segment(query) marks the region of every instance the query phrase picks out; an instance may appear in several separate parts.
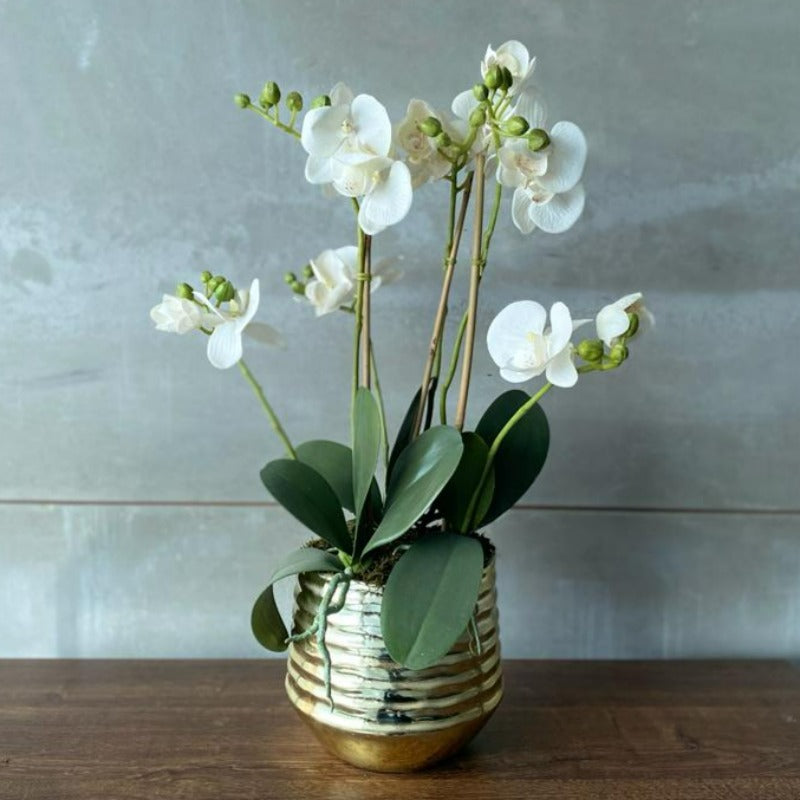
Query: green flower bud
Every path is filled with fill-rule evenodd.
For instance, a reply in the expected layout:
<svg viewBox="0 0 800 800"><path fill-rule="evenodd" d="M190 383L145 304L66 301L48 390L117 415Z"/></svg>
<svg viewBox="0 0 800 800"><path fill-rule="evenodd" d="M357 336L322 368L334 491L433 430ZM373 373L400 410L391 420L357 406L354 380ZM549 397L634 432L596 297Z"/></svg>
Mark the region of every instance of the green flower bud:
<svg viewBox="0 0 800 800"><path fill-rule="evenodd" d="M418 124L419 130L428 137L436 137L441 134L442 130L441 122L437 118L430 116Z"/></svg>
<svg viewBox="0 0 800 800"><path fill-rule="evenodd" d="M486 120L486 114L485 110L482 106L478 106L470 113L469 120L469 126L476 128L482 126Z"/></svg>
<svg viewBox="0 0 800 800"><path fill-rule="evenodd" d="M598 340L587 340L582 341L577 345L576 350L577 354L584 360L588 362L595 362L600 360L604 353L604 347L602 341Z"/></svg>
<svg viewBox="0 0 800 800"><path fill-rule="evenodd" d="M309 263L303 268L302 272L303 278L310 279L314 277L313 269Z"/></svg>
<svg viewBox="0 0 800 800"><path fill-rule="evenodd" d="M482 102L488 99L489 91L487 86L483 83L479 83L474 85L472 90L475 98L480 102Z"/></svg>
<svg viewBox="0 0 800 800"><path fill-rule="evenodd" d="M550 139L546 131L540 128L536 128L529 131L527 136L528 142L528 147L531 151L536 152L543 149L549 145Z"/></svg>
<svg viewBox="0 0 800 800"><path fill-rule="evenodd" d="M305 294L305 284L304 284L297 280L296 280L290 284L290 288L294 293L302 295Z"/></svg>
<svg viewBox="0 0 800 800"><path fill-rule="evenodd" d="M225 276L218 275L213 277L208 281L207 286L208 290L213 293L219 285L226 281Z"/></svg>
<svg viewBox="0 0 800 800"><path fill-rule="evenodd" d="M280 101L281 93L277 84L273 81L269 81L265 85L258 100L263 107L268 108L275 105Z"/></svg>
<svg viewBox="0 0 800 800"><path fill-rule="evenodd" d="M316 97L311 101L310 107L311 109L331 106L331 98L327 95L322 94Z"/></svg>
<svg viewBox="0 0 800 800"><path fill-rule="evenodd" d="M503 74L501 68L496 64L489 69L484 77L484 82L488 89L497 89L502 85L503 79Z"/></svg>
<svg viewBox="0 0 800 800"><path fill-rule="evenodd" d="M204 270L201 274L201 280L203 284L207 284L212 278L212 273L207 270Z"/></svg>
<svg viewBox="0 0 800 800"><path fill-rule="evenodd" d="M284 281L287 285L291 285L293 283L297 281L297 276L292 272L286 272L284 275Z"/></svg>
<svg viewBox="0 0 800 800"><path fill-rule="evenodd" d="M637 332L639 328L639 316L635 313L629 312L628 315L629 323L629 327L625 335L627 339L634 336Z"/></svg>
<svg viewBox="0 0 800 800"><path fill-rule="evenodd" d="M505 122L503 127L511 136L522 136L529 130L529 123L521 116L514 116Z"/></svg>
<svg viewBox="0 0 800 800"><path fill-rule="evenodd" d="M509 90L513 84L513 77L508 67L501 67L502 73L502 86L505 90Z"/></svg>
<svg viewBox="0 0 800 800"><path fill-rule="evenodd" d="M235 290L232 283L226 280L221 283L220 282L214 291L214 295L217 300L224 302L232 300L235 295Z"/></svg>
<svg viewBox="0 0 800 800"><path fill-rule="evenodd" d="M302 96L297 91L292 91L287 96L285 102L288 109L292 112L300 112L303 107L303 103Z"/></svg>
<svg viewBox="0 0 800 800"><path fill-rule="evenodd" d="M193 288L187 283L182 283L177 285L176 289L176 293L177 297L184 299L193 299Z"/></svg>
<svg viewBox="0 0 800 800"><path fill-rule="evenodd" d="M251 104L251 99L247 94L241 93L235 94L234 101L239 108L244 109L248 108Z"/></svg>
<svg viewBox="0 0 800 800"><path fill-rule="evenodd" d="M435 139L436 146L440 148L445 148L449 147L452 143L451 137L445 132L443 130Z"/></svg>
<svg viewBox="0 0 800 800"><path fill-rule="evenodd" d="M628 356L628 349L623 343L616 343L611 349L608 356L610 362L615 365L620 365Z"/></svg>

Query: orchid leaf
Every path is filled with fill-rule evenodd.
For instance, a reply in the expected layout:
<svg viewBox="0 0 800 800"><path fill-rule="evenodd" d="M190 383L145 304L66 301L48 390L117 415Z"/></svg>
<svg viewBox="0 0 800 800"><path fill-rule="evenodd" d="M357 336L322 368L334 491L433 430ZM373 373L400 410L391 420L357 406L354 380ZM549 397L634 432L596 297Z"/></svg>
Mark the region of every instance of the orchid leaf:
<svg viewBox="0 0 800 800"><path fill-rule="evenodd" d="M398 459L388 485L383 518L364 549L365 553L394 540L407 531L420 517L435 499L458 466L463 448L460 432L449 426L436 426L424 432L405 449Z"/></svg>
<svg viewBox="0 0 800 800"><path fill-rule="evenodd" d="M463 531L470 525L470 521L466 518L472 498L477 488L488 458L489 448L477 433L467 432L462 434L464 449L457 469L442 491L437 501L437 505L447 523L450 530ZM494 489L494 472L490 471L484 484L473 517L472 527L477 528L490 506Z"/></svg>
<svg viewBox="0 0 800 800"><path fill-rule="evenodd" d="M420 399L421 392L419 388L405 414L390 454L387 467L387 484L391 477L397 460L411 441L411 434ZM430 382L427 397L427 405L423 422L423 428L429 427L433 409L433 403L437 382L437 378L432 378Z"/></svg>
<svg viewBox="0 0 800 800"><path fill-rule="evenodd" d="M477 539L454 533L440 532L427 535L413 543L392 570L384 589L381 614L381 629L388 651L394 660L410 669L425 669L446 655L465 630L477 602L483 567L483 548Z"/></svg>
<svg viewBox="0 0 800 800"><path fill-rule="evenodd" d="M375 398L371 391L361 386L356 393L353 409L353 436L352 483L356 517L360 517L374 477L382 444L382 423L380 411Z"/></svg>
<svg viewBox="0 0 800 800"><path fill-rule="evenodd" d="M278 459L267 464L261 471L262 482L278 503L315 534L336 548L349 553L352 547L352 542L339 499L330 484L312 467L300 461L291 459Z"/></svg>
<svg viewBox="0 0 800 800"><path fill-rule="evenodd" d="M491 522L513 506L524 494L537 478L545 462L549 446L549 427L544 410L537 403L510 430L499 447L493 462L495 486L490 506L483 519L484 524ZM525 391L511 390L497 397L480 420L476 432L490 447L501 430L518 409L531 398Z"/></svg>
<svg viewBox="0 0 800 800"><path fill-rule="evenodd" d="M355 511L353 484L352 450L345 445L336 442L325 440L313 440L300 444L296 449L297 459L311 467L323 477L334 491L342 507L352 512Z"/></svg>
<svg viewBox="0 0 800 800"><path fill-rule="evenodd" d="M342 562L332 554L316 548L301 548L290 553L280 562L270 578L266 587L256 600L251 613L251 626L254 636L261 645L271 651L280 652L286 649L288 633L274 599L273 586L277 581L288 576L308 572L341 572L344 568Z"/></svg>

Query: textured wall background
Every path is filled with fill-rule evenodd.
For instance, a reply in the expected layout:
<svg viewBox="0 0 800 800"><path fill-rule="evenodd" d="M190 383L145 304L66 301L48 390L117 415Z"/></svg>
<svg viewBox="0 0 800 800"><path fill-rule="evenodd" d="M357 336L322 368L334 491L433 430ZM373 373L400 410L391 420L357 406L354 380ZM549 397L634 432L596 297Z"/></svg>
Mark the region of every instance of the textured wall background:
<svg viewBox="0 0 800 800"><path fill-rule="evenodd" d="M497 524L505 653L513 657L608 657L799 654L800 650L800 552L798 489L800 414L795 348L800 317L800 119L797 35L800 13L794 0L751 2L472 2L267 1L209 2L1 0L0 5L0 279L4 301L0 366L0 656L183 656L260 654L248 631L249 608L276 556L304 538L301 530L266 499L257 477L261 464L280 453L238 373L215 371L206 363L202 341L155 334L146 314L162 293L205 268L246 281L258 274L266 291L260 316L282 329L290 345L285 351L252 350L248 359L270 390L295 439L346 435L350 331L346 318L316 320L290 300L280 277L324 248L348 243L352 223L347 203L327 201L302 181L303 155L296 144L231 103L235 91L257 92L269 77L312 96L340 79L383 100L396 120L412 95L442 106L475 81L485 45L519 37L534 53L553 119L572 119L586 130L590 145L585 218L566 235L521 237L504 209L484 292L483 331L495 312L512 299L562 300L586 313L632 289L645 290L659 323L623 370L547 396L554 451L528 501ZM376 296L376 339L391 418L397 423L419 374L438 284L445 191L430 186L417 194L408 222L380 236L376 254L403 253L407 278ZM471 408L476 415L502 387L481 345Z"/></svg>

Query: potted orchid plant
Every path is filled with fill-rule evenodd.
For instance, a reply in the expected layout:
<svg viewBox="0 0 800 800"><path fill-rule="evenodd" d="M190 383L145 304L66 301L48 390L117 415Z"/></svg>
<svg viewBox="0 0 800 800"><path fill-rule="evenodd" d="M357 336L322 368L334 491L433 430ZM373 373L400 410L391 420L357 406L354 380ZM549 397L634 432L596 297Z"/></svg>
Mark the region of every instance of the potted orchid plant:
<svg viewBox="0 0 800 800"><path fill-rule="evenodd" d="M516 503L539 475L547 455L551 433L540 401L553 387L571 388L588 374L616 371L628 358L628 346L646 315L638 293L601 308L594 319L574 319L564 302L554 302L548 311L535 300L522 299L503 308L488 327L486 344L502 380L520 385L500 394L481 415L473 431L465 428L482 288L504 196L510 195L511 222L523 234L567 231L583 213L584 193L581 181L588 146L578 125L564 121L547 126L540 90L533 81L535 61L520 42L510 41L485 53L478 84L454 97L451 114L437 112L423 100L411 99L404 118L394 126L385 107L371 95L355 94L341 83L313 100L303 115L304 100L296 90L283 96L276 82L267 83L256 101L241 93L234 101L297 141L305 154L305 179L353 205L356 240L311 257L301 274L287 273L286 282L318 315L341 314L353 324L351 439L347 444L323 439L294 444L243 357L243 334L272 344L281 341L275 330L255 320L260 298L258 278L245 289L224 276L202 273L199 288L183 283L150 312L159 330L183 334L194 330L206 336L209 361L220 370L237 366L254 391L286 453L262 468L261 479L273 498L308 529L315 539L276 564L251 613L255 638L270 651L290 650L287 689L291 701L325 744L351 762L374 769L415 769L446 756L475 733L496 707L502 692L494 583L494 547L482 532ZM441 267L441 289L416 389L398 433L390 438L379 381L373 339L372 293L399 277L393 269L373 259L379 233L405 219L415 194L430 184L441 188L447 213ZM293 626L286 628L273 596L274 583L298 575ZM446 356L445 325L458 278L467 303ZM468 268L456 269L464 231L470 238ZM541 378L532 394L520 387Z"/></svg>

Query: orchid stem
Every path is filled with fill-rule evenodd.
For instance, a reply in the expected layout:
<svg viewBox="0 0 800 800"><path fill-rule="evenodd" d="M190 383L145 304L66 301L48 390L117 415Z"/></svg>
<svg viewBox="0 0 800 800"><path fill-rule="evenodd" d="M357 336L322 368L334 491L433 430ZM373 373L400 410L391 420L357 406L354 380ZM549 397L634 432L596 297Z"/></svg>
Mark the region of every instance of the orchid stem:
<svg viewBox="0 0 800 800"><path fill-rule="evenodd" d="M360 285L359 290L361 294L362 322L360 353L361 367L361 384L369 389L371 385L371 287L371 250L372 236L364 235L364 248L362 270L358 277Z"/></svg>
<svg viewBox="0 0 800 800"><path fill-rule="evenodd" d="M440 390L440 396L439 400L440 410L440 418L441 424L447 424L447 395L454 379L458 364L462 344L467 321L466 311L462 316L453 345L448 371Z"/></svg>
<svg viewBox="0 0 800 800"><path fill-rule="evenodd" d="M389 451L388 429L384 401L382 393L377 365L377 361L375 356L373 343L370 340L370 355L372 367L372 375L375 395L378 401L378 407L382 429L384 466L388 465Z"/></svg>
<svg viewBox="0 0 800 800"><path fill-rule="evenodd" d="M289 438L279 420L274 410L268 401L264 392L261 386L255 378L243 359L239 359L238 365L240 370L258 398L264 410L270 421L271 426L281 441L286 451L290 458L296 459L296 453Z"/></svg>
<svg viewBox="0 0 800 800"><path fill-rule="evenodd" d="M472 259L470 275L470 282L461 383L454 424L459 431L463 429L466 413L474 349L479 285L482 271L483 250L482 245L483 215L485 184L484 170L485 166L485 153L479 153L475 160L475 180L477 185L475 199L475 210L473 228Z"/></svg>

